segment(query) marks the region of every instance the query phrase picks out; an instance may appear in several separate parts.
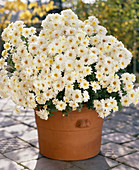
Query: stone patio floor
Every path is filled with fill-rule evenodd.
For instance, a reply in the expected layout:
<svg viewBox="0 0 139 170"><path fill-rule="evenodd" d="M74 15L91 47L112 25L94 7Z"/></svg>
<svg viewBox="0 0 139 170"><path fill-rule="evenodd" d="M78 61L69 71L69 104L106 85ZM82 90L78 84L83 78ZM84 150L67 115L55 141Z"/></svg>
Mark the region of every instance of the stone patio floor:
<svg viewBox="0 0 139 170"><path fill-rule="evenodd" d="M42 156L39 152L36 126L33 111L31 110L23 110L20 115L16 115L12 113L15 105L10 99L0 99L0 170L20 170L24 169L35 170L106 170L110 169L115 170L132 170L139 169L139 109L139 105L136 106L132 105L128 108L124 108L120 113L118 112L113 114L109 117L105 119L103 128L102 141L101 151L98 156L86 160L78 161L59 161L46 158Z"/></svg>

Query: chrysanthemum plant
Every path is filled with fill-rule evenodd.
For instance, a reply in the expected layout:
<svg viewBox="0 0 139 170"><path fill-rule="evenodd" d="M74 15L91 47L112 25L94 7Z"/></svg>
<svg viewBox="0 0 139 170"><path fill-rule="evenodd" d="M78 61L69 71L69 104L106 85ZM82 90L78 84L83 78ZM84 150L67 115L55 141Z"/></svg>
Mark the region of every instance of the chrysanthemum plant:
<svg viewBox="0 0 139 170"><path fill-rule="evenodd" d="M99 116L103 118L116 111L120 110L124 106L128 106L132 103L136 104L139 99L139 88L134 90L133 82L135 82L135 75L127 73L124 70L131 61L132 55L124 46L122 42L119 41L114 37L110 35L106 35L107 31L103 26L98 25L99 23L98 19L93 16L91 16L84 22L78 19L77 15L70 10L65 10L58 14L49 14L42 23L42 29L37 37L35 34L37 30L33 27L27 29L22 21L16 21L15 23L11 23L2 33L2 37L5 42L4 47L5 49L2 53L3 58L0 59L0 93L1 97L10 97L18 105L24 107L28 107L33 109L37 108L37 113L41 118L46 120L53 115L53 111L61 111L67 116L70 111L76 110L81 111L83 105L87 105L88 109L96 110Z"/></svg>

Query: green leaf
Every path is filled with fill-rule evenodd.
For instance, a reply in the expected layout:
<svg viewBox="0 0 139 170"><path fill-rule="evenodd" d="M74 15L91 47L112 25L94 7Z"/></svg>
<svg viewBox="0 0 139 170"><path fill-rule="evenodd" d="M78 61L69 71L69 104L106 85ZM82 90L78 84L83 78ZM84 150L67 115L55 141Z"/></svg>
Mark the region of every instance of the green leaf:
<svg viewBox="0 0 139 170"><path fill-rule="evenodd" d="M118 102L119 112L122 110L123 106L122 107L121 102Z"/></svg>
<svg viewBox="0 0 139 170"><path fill-rule="evenodd" d="M37 107L38 112L40 109L38 104Z"/></svg>

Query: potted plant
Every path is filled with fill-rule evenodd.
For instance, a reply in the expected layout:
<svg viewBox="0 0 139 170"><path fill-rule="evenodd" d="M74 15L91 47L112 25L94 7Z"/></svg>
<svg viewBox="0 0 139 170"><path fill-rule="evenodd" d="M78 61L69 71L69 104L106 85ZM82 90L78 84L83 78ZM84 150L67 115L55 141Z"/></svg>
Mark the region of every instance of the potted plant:
<svg viewBox="0 0 139 170"><path fill-rule="evenodd" d="M0 59L0 93L1 97L6 97L10 96L13 101L19 106L31 108L35 110L36 121L38 129L39 142L39 146L41 154L50 158L64 160L78 160L88 158L97 155L100 150L103 119L112 113L119 110L124 106L129 106L130 102L136 104L139 98L139 88L134 90L133 82L135 82L135 75L124 72L124 70L131 61L132 55L124 46L121 42L111 35L106 35L107 31L103 26L98 25L99 21L93 15L83 22L78 19L77 15L70 10L65 10L58 14L49 14L42 23L42 29L37 37L35 34L37 30L33 27L27 29L22 21L17 21L9 25L2 33L2 37L5 42L4 47L5 49L2 53L3 58ZM17 107L17 112L20 112Z"/></svg>

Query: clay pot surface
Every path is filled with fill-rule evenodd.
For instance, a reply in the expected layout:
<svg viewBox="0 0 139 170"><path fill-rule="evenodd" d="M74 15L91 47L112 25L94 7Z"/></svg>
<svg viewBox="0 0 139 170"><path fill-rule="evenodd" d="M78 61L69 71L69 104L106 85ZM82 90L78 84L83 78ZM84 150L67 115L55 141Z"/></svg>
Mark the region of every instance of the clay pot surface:
<svg viewBox="0 0 139 170"><path fill-rule="evenodd" d="M98 116L97 112L87 108L88 107L83 107L81 112L75 111L69 112L69 113L68 117L62 117L63 113L59 111L53 112L56 116L53 116L47 120L44 120L39 117L35 114L37 127L38 131L39 145L40 153L45 156L49 158L60 160L80 160L89 158L95 156L100 152L101 140L103 121L103 119L99 117Z"/></svg>

